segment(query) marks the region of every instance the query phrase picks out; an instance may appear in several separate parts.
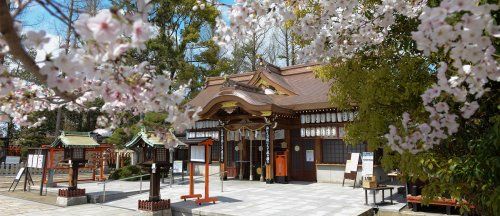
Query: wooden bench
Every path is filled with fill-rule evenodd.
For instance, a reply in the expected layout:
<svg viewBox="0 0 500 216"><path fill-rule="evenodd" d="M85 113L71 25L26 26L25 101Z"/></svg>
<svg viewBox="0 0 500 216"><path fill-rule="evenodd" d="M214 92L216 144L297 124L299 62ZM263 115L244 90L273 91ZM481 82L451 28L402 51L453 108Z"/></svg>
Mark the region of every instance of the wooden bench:
<svg viewBox="0 0 500 216"><path fill-rule="evenodd" d="M446 206L446 214L449 215L451 214L451 207L458 207L459 205L458 201L455 199L442 198L438 198L438 199L431 200L428 205L435 205ZM423 199L421 195L416 196L408 195L407 196L407 201L408 203L412 203L412 207L413 211L418 211L418 204L421 204ZM464 204L469 206L470 209L474 208L474 206L469 204L465 201L464 200Z"/></svg>

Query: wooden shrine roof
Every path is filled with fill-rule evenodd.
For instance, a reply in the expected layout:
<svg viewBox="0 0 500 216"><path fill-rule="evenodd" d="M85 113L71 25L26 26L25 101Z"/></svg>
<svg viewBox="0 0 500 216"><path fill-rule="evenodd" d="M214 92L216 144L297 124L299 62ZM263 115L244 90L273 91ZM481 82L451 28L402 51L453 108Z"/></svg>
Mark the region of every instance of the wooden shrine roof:
<svg viewBox="0 0 500 216"><path fill-rule="evenodd" d="M154 132L147 132L143 127L140 132L135 135L132 139L132 140L125 144L126 149L127 148L131 148L133 147L141 141L142 141L151 147L158 148L164 148L166 147L167 139L171 139L174 143L173 148L177 148L182 147L187 145L180 141L174 136L167 138L163 138L163 139L157 136L156 136Z"/></svg>
<svg viewBox="0 0 500 216"><path fill-rule="evenodd" d="M51 147L55 147L61 145L66 148L81 148L98 147L99 145L95 139L91 137L90 132L81 132L63 131L56 139L51 145Z"/></svg>
<svg viewBox="0 0 500 216"><path fill-rule="evenodd" d="M198 106L203 108L201 115L205 114L217 104L229 101L236 101L241 105L245 105L257 111L268 111L288 113L296 111L318 109L332 108L328 98L329 90L331 86L331 82L324 82L316 77L313 71L313 67L319 64L306 64L280 68L264 62L257 71L231 75L224 77L212 77L208 78L204 89L193 99L188 104L192 106ZM266 94L264 89L271 87L275 89L276 94Z"/></svg>

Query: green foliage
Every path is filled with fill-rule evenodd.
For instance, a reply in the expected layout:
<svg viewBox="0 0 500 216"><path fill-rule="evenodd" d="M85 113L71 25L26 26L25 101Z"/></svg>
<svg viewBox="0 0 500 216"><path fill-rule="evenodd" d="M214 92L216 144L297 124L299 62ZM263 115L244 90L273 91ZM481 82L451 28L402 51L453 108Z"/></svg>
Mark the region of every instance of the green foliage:
<svg viewBox="0 0 500 216"><path fill-rule="evenodd" d="M142 171L141 171L140 167L131 165L130 166L126 166L118 169L113 172L109 177L109 179L117 180L120 179L136 176L143 175ZM127 179L127 181L136 181L140 179L140 177L136 177L136 178ZM147 180L146 176L142 178Z"/></svg>
<svg viewBox="0 0 500 216"><path fill-rule="evenodd" d="M189 84L191 90L188 95L188 99L195 95L200 90L208 76L217 76L224 72L231 72L227 66L227 59L220 56L220 49L212 40L213 29L215 25L215 21L219 13L216 7L207 3L205 9L196 11L192 10L193 6L197 5L196 0L154 0L149 3L153 6L152 12L149 16L149 20L153 25L158 27L157 31L157 35L146 43L146 49L139 52L135 50L127 53L127 62L132 65L137 64L143 61L147 61L156 68L158 73L169 73L170 78L174 80L173 89L183 84ZM124 8L125 10L135 8L134 2L127 0L112 1L115 7Z"/></svg>
<svg viewBox="0 0 500 216"><path fill-rule="evenodd" d="M498 215L500 211L500 144L499 87L498 83L489 84L490 91L479 100L480 110L468 120L461 119L459 132L432 149L416 155L405 153L401 155L393 151L386 145L387 141L383 136L389 131L388 125L400 125L402 112L408 112L414 121L419 122L427 121L428 115L424 109L420 96L435 80L435 69L438 61L448 61L447 53L442 52L425 58L415 47L410 35L419 23L415 20L398 17L396 25L391 31L387 40L381 45L368 48L358 53L351 59L334 59L330 64L316 68L317 76L332 83L330 98L334 106L344 110L355 106L359 111L358 118L346 127L346 139L350 143L368 142L370 151L382 147L385 152L380 162L385 170L400 169L406 179L412 182L425 182L422 192L426 202L438 197L454 198L463 204L464 200L476 206L476 211L483 215ZM445 95L442 99L447 101L451 110L459 110L459 104L454 103L450 97ZM468 205L461 205L463 212L470 210Z"/></svg>

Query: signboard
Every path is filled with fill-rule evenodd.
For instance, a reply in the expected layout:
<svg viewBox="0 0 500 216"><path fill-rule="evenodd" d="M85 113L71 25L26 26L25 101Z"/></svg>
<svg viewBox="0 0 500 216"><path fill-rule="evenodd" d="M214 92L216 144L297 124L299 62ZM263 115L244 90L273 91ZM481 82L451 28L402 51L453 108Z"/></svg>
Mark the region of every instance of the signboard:
<svg viewBox="0 0 500 216"><path fill-rule="evenodd" d="M179 160L177 160L173 162L173 173L182 173L183 171L183 161Z"/></svg>
<svg viewBox="0 0 500 216"><path fill-rule="evenodd" d="M346 161L346 165L345 172L348 173L353 172L357 172L357 167L359 160L359 153L351 153L351 159Z"/></svg>
<svg viewBox="0 0 500 216"><path fill-rule="evenodd" d="M20 157L18 156L7 156L5 162L7 164L16 164L20 163Z"/></svg>
<svg viewBox="0 0 500 216"><path fill-rule="evenodd" d="M314 150L306 150L306 161L309 162L314 162Z"/></svg>
<svg viewBox="0 0 500 216"><path fill-rule="evenodd" d="M372 152L363 152L362 155L362 176L369 176L373 175L373 167L374 153Z"/></svg>
<svg viewBox="0 0 500 216"><path fill-rule="evenodd" d="M44 157L43 155L35 154L29 154L28 156L27 167L36 168L43 168L43 161Z"/></svg>
<svg viewBox="0 0 500 216"><path fill-rule="evenodd" d="M25 168L23 167L21 168L20 169L17 174L15 178L15 181L19 181L21 177L24 172Z"/></svg>
<svg viewBox="0 0 500 216"><path fill-rule="evenodd" d="M200 162L204 163L205 161L205 146L201 146L191 145L190 147L190 151L191 155L190 160L192 162Z"/></svg>

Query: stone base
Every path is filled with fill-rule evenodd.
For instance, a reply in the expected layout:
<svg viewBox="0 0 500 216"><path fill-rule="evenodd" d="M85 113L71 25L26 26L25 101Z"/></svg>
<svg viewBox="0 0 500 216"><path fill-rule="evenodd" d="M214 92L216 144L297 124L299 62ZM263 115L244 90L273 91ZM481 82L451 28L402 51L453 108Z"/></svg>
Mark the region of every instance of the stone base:
<svg viewBox="0 0 500 216"><path fill-rule="evenodd" d="M59 206L71 206L76 205L87 204L87 197L85 196L70 197L66 197L58 196L57 199L56 204Z"/></svg>
<svg viewBox="0 0 500 216"><path fill-rule="evenodd" d="M172 216L172 212L170 208L168 209L161 210L155 211L149 211L139 210L139 215L144 216Z"/></svg>

